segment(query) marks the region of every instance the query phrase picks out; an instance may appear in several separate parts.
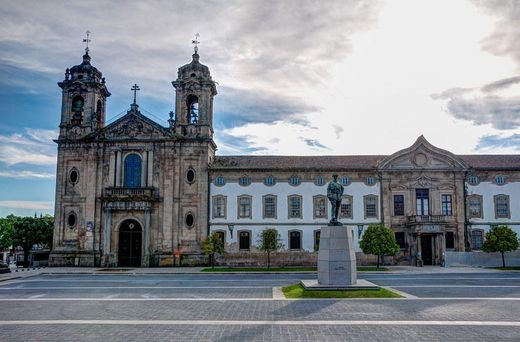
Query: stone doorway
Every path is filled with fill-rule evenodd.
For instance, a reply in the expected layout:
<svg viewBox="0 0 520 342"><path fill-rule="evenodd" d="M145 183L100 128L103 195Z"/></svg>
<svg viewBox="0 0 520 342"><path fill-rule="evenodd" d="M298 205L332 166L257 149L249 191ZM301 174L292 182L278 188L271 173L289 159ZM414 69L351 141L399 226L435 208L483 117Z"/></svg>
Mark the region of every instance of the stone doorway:
<svg viewBox="0 0 520 342"><path fill-rule="evenodd" d="M433 236L430 234L422 234L421 237L421 253L423 264L424 265L434 265L435 257L434 252L435 254L434 241Z"/></svg>
<svg viewBox="0 0 520 342"><path fill-rule="evenodd" d="M123 222L120 227L119 232L118 267L137 267L141 266L142 244L142 229L140 224L135 220L130 219Z"/></svg>

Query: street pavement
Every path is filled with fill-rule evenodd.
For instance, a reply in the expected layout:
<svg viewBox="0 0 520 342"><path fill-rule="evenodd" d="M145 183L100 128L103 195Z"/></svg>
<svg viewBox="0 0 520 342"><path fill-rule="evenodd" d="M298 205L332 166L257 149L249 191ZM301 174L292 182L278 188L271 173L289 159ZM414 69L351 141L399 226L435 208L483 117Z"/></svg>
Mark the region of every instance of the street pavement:
<svg viewBox="0 0 520 342"><path fill-rule="evenodd" d="M106 274L102 272L62 273L50 269L20 278L0 282L0 341L287 341L389 341L404 340L423 341L520 341L520 272L499 272L474 269L470 271L452 272L439 268L428 271L358 274L359 278L364 278L382 286L389 287L405 295L403 299L333 299L287 300L276 297L276 288L296 283L301 279L313 279L317 274L232 274L176 273L153 274L140 270Z"/></svg>

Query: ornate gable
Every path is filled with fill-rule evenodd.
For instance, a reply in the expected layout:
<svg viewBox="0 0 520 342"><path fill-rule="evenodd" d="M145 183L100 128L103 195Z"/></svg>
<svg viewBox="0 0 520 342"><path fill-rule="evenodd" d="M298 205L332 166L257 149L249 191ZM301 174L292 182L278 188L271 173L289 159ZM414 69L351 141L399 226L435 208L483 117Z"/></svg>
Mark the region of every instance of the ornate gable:
<svg viewBox="0 0 520 342"><path fill-rule="evenodd" d="M408 148L399 151L387 157L380 163L378 168L382 170L451 170L455 169L460 170L467 169L467 166L464 161L450 152L436 147L428 142L422 134L415 142L413 145Z"/></svg>
<svg viewBox="0 0 520 342"><path fill-rule="evenodd" d="M155 122L141 114L136 108L132 108L127 114L94 134L94 138L100 139L117 140L130 140L134 139L139 140L152 140L169 138L173 137L173 133L166 128L161 126Z"/></svg>

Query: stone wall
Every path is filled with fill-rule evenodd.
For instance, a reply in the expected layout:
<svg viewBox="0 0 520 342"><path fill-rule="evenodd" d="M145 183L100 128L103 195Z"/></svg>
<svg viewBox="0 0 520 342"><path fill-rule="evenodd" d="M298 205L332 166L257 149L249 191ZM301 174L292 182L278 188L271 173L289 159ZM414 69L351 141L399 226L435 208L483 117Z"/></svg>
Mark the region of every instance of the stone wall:
<svg viewBox="0 0 520 342"><path fill-rule="evenodd" d="M500 253L488 253L477 251L475 252L446 252L445 266L460 266L483 267L502 267L502 258ZM505 253L505 260L506 266L520 266L520 250Z"/></svg>

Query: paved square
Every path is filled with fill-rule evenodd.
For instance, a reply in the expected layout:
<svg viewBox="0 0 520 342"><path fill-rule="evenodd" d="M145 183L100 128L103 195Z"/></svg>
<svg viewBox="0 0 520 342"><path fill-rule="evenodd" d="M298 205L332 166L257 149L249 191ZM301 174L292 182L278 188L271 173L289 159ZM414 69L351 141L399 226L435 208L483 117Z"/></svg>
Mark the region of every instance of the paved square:
<svg viewBox="0 0 520 342"><path fill-rule="evenodd" d="M0 282L0 309L4 314L0 320L0 341L138 341L142 340L165 341L269 341L321 341L370 340L387 341L404 340L463 341L520 340L520 272L485 272L481 273L395 274L360 274L360 277L382 286L388 286L408 295L405 299L327 300L287 300L273 299L273 287L283 286L295 283L300 279L314 279L316 274L117 274L41 274L21 279Z"/></svg>

